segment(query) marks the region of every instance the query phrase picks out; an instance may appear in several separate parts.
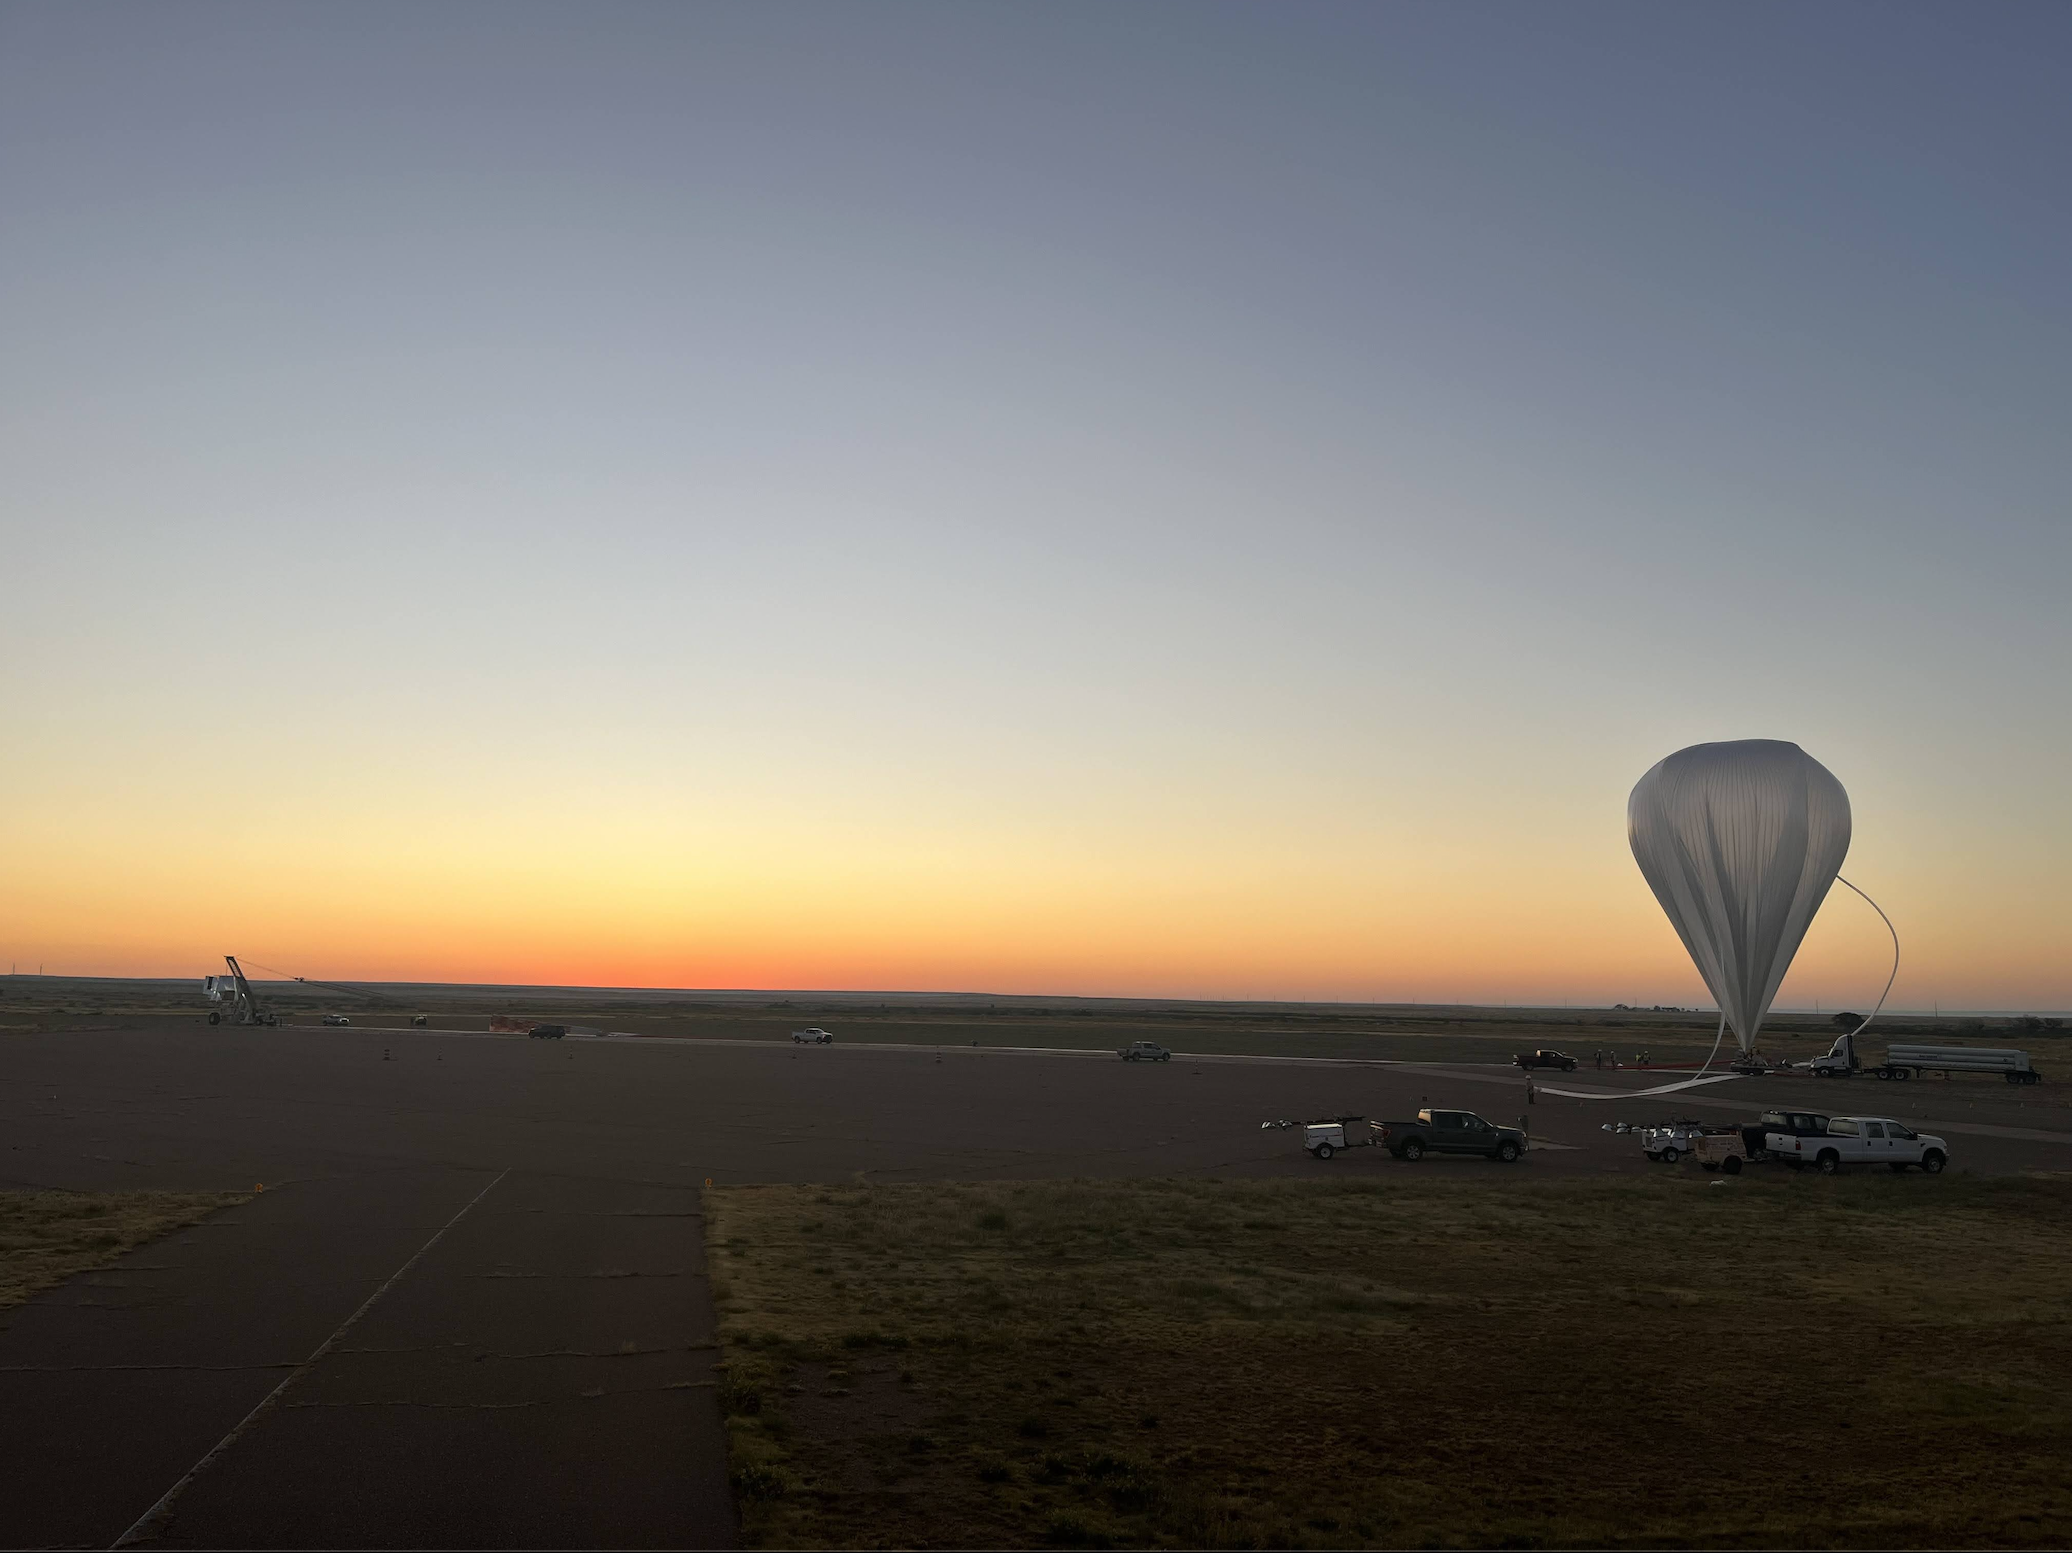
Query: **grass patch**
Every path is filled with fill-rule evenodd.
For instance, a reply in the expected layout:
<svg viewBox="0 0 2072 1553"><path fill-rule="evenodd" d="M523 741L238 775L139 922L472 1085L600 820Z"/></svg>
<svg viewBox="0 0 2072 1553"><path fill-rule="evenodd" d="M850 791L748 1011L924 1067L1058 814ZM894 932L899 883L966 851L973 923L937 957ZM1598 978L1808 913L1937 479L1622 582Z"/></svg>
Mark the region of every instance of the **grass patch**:
<svg viewBox="0 0 2072 1553"><path fill-rule="evenodd" d="M80 1193L49 1191L0 1191L0 1309L12 1306L79 1273L109 1264L129 1250L194 1222L223 1207L245 1199L245 1194L144 1192Z"/></svg>
<svg viewBox="0 0 2072 1553"><path fill-rule="evenodd" d="M1462 1180L1405 1171L1379 1181L1075 1182L728 1188L707 1193L734 1474L749 1542L764 1546L1809 1546L2041 1546L2072 1540L2072 1313L2072 1177L1750 1176L1717 1187L1705 1176L1547 1182Z"/></svg>

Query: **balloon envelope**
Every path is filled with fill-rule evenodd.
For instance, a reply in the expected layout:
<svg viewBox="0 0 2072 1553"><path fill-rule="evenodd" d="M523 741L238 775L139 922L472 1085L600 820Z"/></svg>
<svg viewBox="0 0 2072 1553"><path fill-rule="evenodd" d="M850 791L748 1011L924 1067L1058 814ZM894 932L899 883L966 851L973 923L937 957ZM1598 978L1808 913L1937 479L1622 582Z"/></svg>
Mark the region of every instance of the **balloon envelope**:
<svg viewBox="0 0 2072 1553"><path fill-rule="evenodd" d="M1845 790L1828 770L1793 743L1765 739L1695 745L1666 757L1643 776L1629 798L1629 838L1636 860L1745 1051L1749 1049L1812 919L1836 877L1850 844L1852 815Z"/></svg>

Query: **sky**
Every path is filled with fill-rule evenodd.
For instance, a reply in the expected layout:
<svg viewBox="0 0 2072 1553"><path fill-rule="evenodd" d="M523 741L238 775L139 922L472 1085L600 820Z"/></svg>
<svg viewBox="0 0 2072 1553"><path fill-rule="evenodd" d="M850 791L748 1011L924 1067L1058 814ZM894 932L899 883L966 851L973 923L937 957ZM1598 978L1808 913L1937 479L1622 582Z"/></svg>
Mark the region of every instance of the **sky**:
<svg viewBox="0 0 2072 1553"><path fill-rule="evenodd" d="M229 951L310 977L1415 1001L1701 1003L1706 993L1626 849L1626 794L1663 754L1708 739L1796 740L1849 789L1856 835L1844 870L1900 927L1899 1007L2072 1008L2068 682L2072 664L2072 10L2043 4L765 4L5 4L0 41L0 961L72 974L204 975ZM1839 888L1816 920L1779 1006L1868 1004L1890 968L1883 926Z"/></svg>

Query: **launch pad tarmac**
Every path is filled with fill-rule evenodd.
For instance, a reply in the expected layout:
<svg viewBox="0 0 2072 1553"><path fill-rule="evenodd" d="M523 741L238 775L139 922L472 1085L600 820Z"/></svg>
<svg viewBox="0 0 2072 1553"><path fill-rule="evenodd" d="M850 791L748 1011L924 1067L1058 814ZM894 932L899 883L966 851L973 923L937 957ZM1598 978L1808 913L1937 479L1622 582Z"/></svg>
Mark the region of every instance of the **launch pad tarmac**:
<svg viewBox="0 0 2072 1553"><path fill-rule="evenodd" d="M1384 1116L1451 1102L1510 1123L1528 1108L1515 1069L1189 1059L1151 1066L1041 1051L644 1040L557 1042L368 1030L213 1029L173 1020L113 1030L8 1035L4 1175L7 1186L262 1191L243 1204L0 1315L0 1440L14 1484L5 1534L10 1545L384 1546L725 1545L736 1535L716 1399L698 1195L705 1182L863 1181L1441 1170L1485 1178L1652 1170L1600 1121L1661 1111L1666 1100L1543 1102L1530 1110L1537 1150L1520 1166L1353 1156L1320 1166L1263 1121L1353 1108ZM1959 1145L1958 1170L2064 1169L2072 1137L1991 1111ZM1781 1092L1729 1085L1718 1104L1779 1104ZM1942 1102L1916 1089L1883 1102Z"/></svg>

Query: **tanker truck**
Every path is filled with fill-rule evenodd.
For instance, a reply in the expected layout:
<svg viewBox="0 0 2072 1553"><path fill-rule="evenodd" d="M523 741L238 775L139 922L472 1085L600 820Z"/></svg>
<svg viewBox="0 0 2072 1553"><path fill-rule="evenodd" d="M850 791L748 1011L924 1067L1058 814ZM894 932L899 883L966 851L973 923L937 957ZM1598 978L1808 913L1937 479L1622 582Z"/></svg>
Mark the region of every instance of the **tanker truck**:
<svg viewBox="0 0 2072 1553"><path fill-rule="evenodd" d="M1853 1033L1838 1035L1829 1053L1813 1059L1807 1066L1815 1077L1847 1078L1861 1072L1886 1080L1907 1080L1924 1072L2001 1074L2010 1085L2033 1085L2043 1081L2026 1052L2016 1049L1896 1043L1889 1044L1884 1063L1865 1068L1856 1050Z"/></svg>

